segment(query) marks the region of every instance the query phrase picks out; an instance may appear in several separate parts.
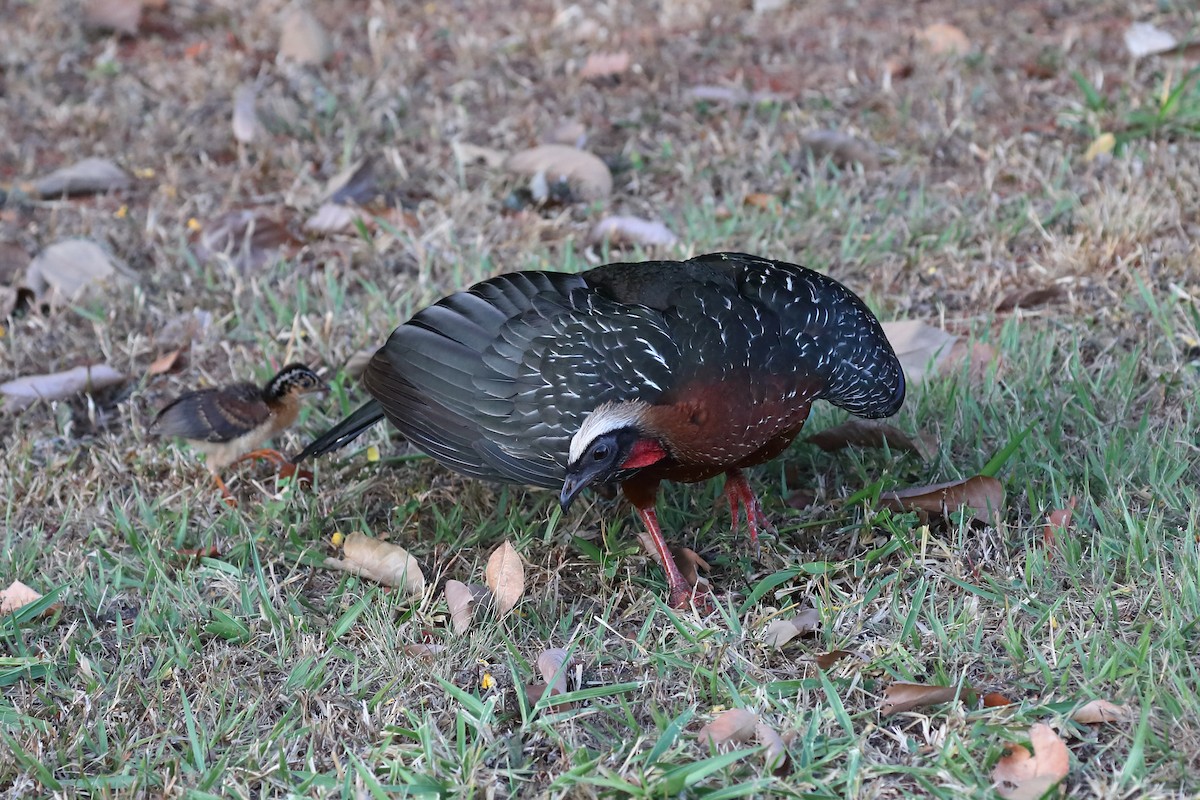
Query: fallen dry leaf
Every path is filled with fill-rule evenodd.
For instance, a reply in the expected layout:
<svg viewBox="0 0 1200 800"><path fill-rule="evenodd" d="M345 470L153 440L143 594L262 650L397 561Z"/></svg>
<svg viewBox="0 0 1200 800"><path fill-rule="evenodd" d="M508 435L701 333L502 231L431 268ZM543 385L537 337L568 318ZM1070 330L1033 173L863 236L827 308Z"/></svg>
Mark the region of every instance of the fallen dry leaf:
<svg viewBox="0 0 1200 800"><path fill-rule="evenodd" d="M1019 289L1009 293L996 306L996 311L1000 312L1013 310L1017 308L1030 308L1055 302L1065 294L1064 288L1056 284L1032 289Z"/></svg>
<svg viewBox="0 0 1200 800"><path fill-rule="evenodd" d="M607 241L613 244L627 244L668 247L678 243L678 237L662 223L631 216L609 216L596 223L589 234L589 241L596 243Z"/></svg>
<svg viewBox="0 0 1200 800"><path fill-rule="evenodd" d="M567 669L558 672L568 660L567 650L560 648L552 648L544 651L537 658L536 665L544 681L550 688L551 695L566 693L568 688L567 681Z"/></svg>
<svg viewBox="0 0 1200 800"><path fill-rule="evenodd" d="M90 366L82 366L55 373L20 377L0 384L0 393L4 398L4 408L18 410L26 407L39 400L60 400L80 394L93 392L123 383L127 379L123 374L104 363Z"/></svg>
<svg viewBox="0 0 1200 800"><path fill-rule="evenodd" d="M170 350L156 358L147 368L147 375L156 376L180 371L187 363L185 348L180 347Z"/></svg>
<svg viewBox="0 0 1200 800"><path fill-rule="evenodd" d="M983 695L982 700L983 706L986 708L1002 707L1014 704L1014 701L1010 700L1007 696L997 692L990 692Z"/></svg>
<svg viewBox="0 0 1200 800"><path fill-rule="evenodd" d="M802 147L811 154L814 162L819 163L827 158L836 165L841 166L860 162L864 167L872 168L878 165L878 159L871 145L855 137L837 130L824 129L807 132L801 138Z"/></svg>
<svg viewBox="0 0 1200 800"><path fill-rule="evenodd" d="M469 630L473 617L473 607L487 591L484 587L465 584L456 580L447 580L445 588L445 595L451 618L452 631L459 636Z"/></svg>
<svg viewBox="0 0 1200 800"><path fill-rule="evenodd" d="M241 272L260 267L281 257L285 248L293 243L293 238L284 224L261 209L244 209L227 212L206 223L201 234L198 249L199 254L206 259L219 255L226 259Z"/></svg>
<svg viewBox="0 0 1200 800"><path fill-rule="evenodd" d="M256 109L257 93L254 85L243 85L238 87L234 94L231 124L234 137L237 141L243 144L249 144L255 139L261 128Z"/></svg>
<svg viewBox="0 0 1200 800"><path fill-rule="evenodd" d="M838 649L830 652L819 654L814 658L814 662L820 669L825 670L829 669L838 662L847 657L855 655L852 652Z"/></svg>
<svg viewBox="0 0 1200 800"><path fill-rule="evenodd" d="M1115 148L1117 141L1115 135L1110 132L1103 132L1094 139L1085 152L1084 157L1085 162L1091 162L1103 156L1111 154Z"/></svg>
<svg viewBox="0 0 1200 800"><path fill-rule="evenodd" d="M707 561L693 550L684 546L668 545L678 568L686 581L694 588L703 580L707 580L699 575L699 571L710 572L711 568Z"/></svg>
<svg viewBox="0 0 1200 800"><path fill-rule="evenodd" d="M613 182L611 173L607 165L595 155L576 148L558 144L543 144L511 155L505 162L506 169L515 173L532 177L543 176L546 181L553 183L566 180L578 197L586 201L602 199L611 194Z"/></svg>
<svg viewBox="0 0 1200 800"><path fill-rule="evenodd" d="M939 371L944 374L964 373L968 385L981 385L987 377L991 363L999 361L995 349L984 342L959 340L954 344L946 358L939 365Z"/></svg>
<svg viewBox="0 0 1200 800"><path fill-rule="evenodd" d="M698 740L718 749L725 744L738 744L750 741L756 734L756 730L759 720L757 715L744 708L734 708L722 712L698 732Z"/></svg>
<svg viewBox="0 0 1200 800"><path fill-rule="evenodd" d="M165 349L172 348L184 348L196 341L206 340L212 331L213 314L209 311L197 308L168 321L155 337L156 344Z"/></svg>
<svg viewBox="0 0 1200 800"><path fill-rule="evenodd" d="M486 582L496 600L498 614L503 617L513 609L523 594L525 586L523 564L519 555L507 540L495 549L489 558L485 572Z"/></svg>
<svg viewBox="0 0 1200 800"><path fill-rule="evenodd" d="M360 532L354 532L347 537L344 544L344 559L328 557L323 561L326 567L356 574L388 586L404 586L411 595L420 595L425 589L425 580L418 562L405 550L397 545L379 540Z"/></svg>
<svg viewBox="0 0 1200 800"><path fill-rule="evenodd" d="M949 702L959 696L966 697L971 691L969 686L938 686L901 682L897 682L886 687L880 710L882 717L917 709Z"/></svg>
<svg viewBox="0 0 1200 800"><path fill-rule="evenodd" d="M1002 484L995 478L977 475L967 479L925 486L914 487L883 493L880 497L880 506L896 510L919 510L946 517L959 510L968 509L975 520L985 524L997 525L1004 509L1004 490Z"/></svg>
<svg viewBox="0 0 1200 800"><path fill-rule="evenodd" d="M90 157L68 166L54 171L32 182L32 193L43 198L56 198L66 196L101 193L127 188L131 182L129 176L109 159L104 158Z"/></svg>
<svg viewBox="0 0 1200 800"><path fill-rule="evenodd" d="M763 638L764 642L773 648L781 648L794 638L816 632L820 626L820 615L818 610L814 608L805 608L797 616L785 619L779 618L774 620L764 629Z"/></svg>
<svg viewBox="0 0 1200 800"><path fill-rule="evenodd" d="M589 55L579 73L580 78L589 79L607 77L621 74L628 70L631 63L631 58L628 52L621 51L613 53L593 53Z"/></svg>
<svg viewBox="0 0 1200 800"><path fill-rule="evenodd" d="M1177 39L1170 33L1157 27L1150 23L1140 22L1131 24L1124 34L1124 42L1131 56L1135 59L1168 51L1177 46Z"/></svg>
<svg viewBox="0 0 1200 800"><path fill-rule="evenodd" d="M326 185L324 202L342 205L365 205L375 198L379 193L378 159L372 156L365 156L331 178Z"/></svg>
<svg viewBox="0 0 1200 800"><path fill-rule="evenodd" d="M874 448L882 448L885 442L890 449L915 453L924 460L929 460L938 450L937 440L929 433L909 434L881 421L855 418L837 426L823 430L808 437L807 440L825 451L834 451L851 446Z"/></svg>
<svg viewBox="0 0 1200 800"><path fill-rule="evenodd" d="M998 761L992 773L998 794L1010 800L1038 800L1067 776L1070 764L1068 747L1047 724L1038 723L1032 726L1029 733L1034 753L1019 745L1011 745L1009 753Z"/></svg>
<svg viewBox="0 0 1200 800"><path fill-rule="evenodd" d="M25 284L33 293L36 299L54 306L77 301L83 296L94 290L129 282L135 275L116 261L96 243L83 239L69 239L54 243L43 250L30 262L26 271Z"/></svg>
<svg viewBox="0 0 1200 800"><path fill-rule="evenodd" d="M1074 711L1069 717L1074 721L1081 724L1096 724L1107 723L1114 724L1127 721L1131 716L1131 712L1128 707L1101 699L1096 699L1086 703Z"/></svg>
<svg viewBox="0 0 1200 800"><path fill-rule="evenodd" d="M743 205L763 210L778 211L780 207L780 200L776 195L762 192L748 193L743 199Z"/></svg>
<svg viewBox="0 0 1200 800"><path fill-rule="evenodd" d="M136 34L140 24L143 7L143 0L86 0L83 9L83 22L85 26L103 30L109 30L129 35Z"/></svg>
<svg viewBox="0 0 1200 800"><path fill-rule="evenodd" d="M304 8L296 8L289 12L282 22L279 49L279 53L283 58L305 65L320 65L328 61L333 54L333 43L327 31L311 12Z"/></svg>
<svg viewBox="0 0 1200 800"><path fill-rule="evenodd" d="M219 548L215 545L211 545L207 547L191 548L176 548L174 552L175 556L191 561L198 561L204 558L219 558L221 554Z"/></svg>
<svg viewBox="0 0 1200 800"><path fill-rule="evenodd" d="M918 38L927 49L935 55L964 54L969 53L971 46L971 42L964 32L956 26L946 23L935 23L928 26L918 34Z"/></svg>
<svg viewBox="0 0 1200 800"><path fill-rule="evenodd" d="M279 466L276 477L278 481L292 480L297 487L306 489L310 489L313 483L314 475L313 471L291 462L286 462Z"/></svg>
<svg viewBox="0 0 1200 800"><path fill-rule="evenodd" d="M304 230L314 233L323 234L343 232L352 228L355 220L363 215L353 207L330 202L321 205L317 210L303 225Z"/></svg>
<svg viewBox="0 0 1200 800"><path fill-rule="evenodd" d="M0 615L10 614L42 598L43 595L20 581L14 580L8 587L0 591Z"/></svg>
<svg viewBox="0 0 1200 800"><path fill-rule="evenodd" d="M904 320L883 323L882 327L900 362L909 383L915 385L936 372L940 364L948 358L957 337L941 329L916 320Z"/></svg>
<svg viewBox="0 0 1200 800"><path fill-rule="evenodd" d="M1071 524L1073 512L1078 500L1077 496L1071 496L1065 508L1055 509L1049 512L1043 531L1043 543L1048 546L1054 544L1057 538L1068 531Z"/></svg>
<svg viewBox="0 0 1200 800"><path fill-rule="evenodd" d="M402 650L405 654L429 663L432 663L437 659L435 658L446 650L446 646L437 644L415 643L410 643L403 646Z"/></svg>
<svg viewBox="0 0 1200 800"><path fill-rule="evenodd" d="M756 725L755 730L758 743L765 748L764 753L765 769L778 777L791 771L790 757L785 742L776 730L765 722L759 721Z"/></svg>

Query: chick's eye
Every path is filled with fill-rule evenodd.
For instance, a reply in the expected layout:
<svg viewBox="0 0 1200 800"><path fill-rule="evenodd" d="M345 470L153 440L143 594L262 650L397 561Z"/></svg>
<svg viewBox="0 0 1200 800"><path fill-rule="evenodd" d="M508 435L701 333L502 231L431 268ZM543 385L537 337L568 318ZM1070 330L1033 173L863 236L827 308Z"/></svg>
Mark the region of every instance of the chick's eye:
<svg viewBox="0 0 1200 800"><path fill-rule="evenodd" d="M608 448L605 446L601 446L596 448L593 452L593 456L594 460L598 461L602 461L607 457L608 453Z"/></svg>

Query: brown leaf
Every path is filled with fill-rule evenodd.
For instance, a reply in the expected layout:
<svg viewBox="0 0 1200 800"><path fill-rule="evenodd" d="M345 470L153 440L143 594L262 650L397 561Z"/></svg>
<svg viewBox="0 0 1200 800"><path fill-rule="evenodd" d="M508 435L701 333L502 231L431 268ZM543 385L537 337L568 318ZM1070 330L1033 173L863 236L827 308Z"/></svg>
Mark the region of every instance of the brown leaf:
<svg viewBox="0 0 1200 800"><path fill-rule="evenodd" d="M1013 701L1003 694L996 692L990 692L983 695L982 701L985 708L991 708L1002 707L1015 704Z"/></svg>
<svg viewBox="0 0 1200 800"><path fill-rule="evenodd" d="M463 635L470 627L473 615L472 607L476 600L476 595L468 585L456 580L447 580L445 587L445 596L451 617L452 629L456 635Z"/></svg>
<svg viewBox="0 0 1200 800"><path fill-rule="evenodd" d="M330 202L321 205L313 215L306 220L303 226L304 230L314 233L323 234L343 232L352 228L355 220L362 216L361 212L352 207Z"/></svg>
<svg viewBox="0 0 1200 800"><path fill-rule="evenodd" d="M668 545L678 568L685 579L694 589L702 579L698 571L709 572L711 568L707 561L690 548L676 545Z"/></svg>
<svg viewBox="0 0 1200 800"><path fill-rule="evenodd" d="M957 686L938 686L901 682L890 684L885 690L884 700L880 708L881 715L886 716L949 702L960 696L964 697L970 693L970 687L964 685L961 689Z"/></svg>
<svg viewBox="0 0 1200 800"><path fill-rule="evenodd" d="M816 501L816 495L810 491L802 490L796 490L788 495L784 503L789 507L794 509L801 510L812 506Z"/></svg>
<svg viewBox="0 0 1200 800"><path fill-rule="evenodd" d="M939 366L939 371L945 374L951 374L963 370L965 364L966 378L969 385L981 385L987 377L989 367L997 358L994 348L985 343L960 340L954 344L946 358Z"/></svg>
<svg viewBox="0 0 1200 800"><path fill-rule="evenodd" d="M29 604L33 603L42 598L43 595L20 581L14 580L7 588L0 590L0 615L10 614ZM47 609L47 613L51 610Z"/></svg>
<svg viewBox="0 0 1200 800"><path fill-rule="evenodd" d="M916 320L904 320L883 323L882 327L902 366L909 383L915 385L936 372L940 364L948 358L957 337L943 330Z"/></svg>
<svg viewBox="0 0 1200 800"><path fill-rule="evenodd" d="M1070 528L1073 512L1078 500L1077 496L1071 496L1065 508L1055 509L1049 512L1043 531L1043 541L1046 546L1050 546L1054 544L1058 536L1066 533Z"/></svg>
<svg viewBox="0 0 1200 800"><path fill-rule="evenodd" d="M83 11L83 24L88 27L131 35L136 34L140 24L143 7L143 0L85 0Z"/></svg>
<svg viewBox="0 0 1200 800"><path fill-rule="evenodd" d="M962 54L968 53L971 48L971 42L964 32L956 26L946 23L936 23L928 26L918 34L918 38L929 51L935 55Z"/></svg>
<svg viewBox="0 0 1200 800"><path fill-rule="evenodd" d="M790 773L791 769L790 757L785 742L776 730L765 722L759 721L756 725L755 730L758 743L765 747L764 753L765 769L778 777Z"/></svg>
<svg viewBox="0 0 1200 800"><path fill-rule="evenodd" d="M823 670L828 670L839 661L849 656L854 656L852 652L840 649L816 655L814 661L819 668Z"/></svg>
<svg viewBox="0 0 1200 800"><path fill-rule="evenodd" d="M303 488L310 489L313 483L314 473L309 469L301 467L295 463L287 462L279 466L277 474L277 480L281 481L291 479L298 488Z"/></svg>
<svg viewBox="0 0 1200 800"><path fill-rule="evenodd" d="M717 749L726 744L738 744L750 741L756 734L756 730L759 720L757 715L744 708L734 708L722 712L698 732L698 740Z"/></svg>
<svg viewBox="0 0 1200 800"><path fill-rule="evenodd" d="M978 475L964 480L910 488L883 493L880 498L880 506L896 510L919 510L946 517L959 510L968 509L975 520L985 524L997 525L1004 509L1004 488L996 478Z"/></svg>
<svg viewBox="0 0 1200 800"><path fill-rule="evenodd" d="M279 53L283 58L305 65L321 65L330 59L333 54L333 43L328 33L324 27L309 10L302 8L295 8L284 18L281 29Z"/></svg>
<svg viewBox="0 0 1200 800"><path fill-rule="evenodd" d="M998 761L992 773L998 794L1010 800L1038 800L1067 776L1070 766L1069 751L1066 745L1048 725L1039 723L1032 726L1029 733L1033 750L1032 754L1024 746L1012 745L1009 753Z"/></svg>
<svg viewBox="0 0 1200 800"><path fill-rule="evenodd" d="M234 94L231 124L233 134L235 139L242 144L249 144L255 139L261 128L256 109L257 93L254 85L243 85L238 87Z"/></svg>
<svg viewBox="0 0 1200 800"><path fill-rule="evenodd" d="M156 344L165 349L170 348L184 348L196 341L205 340L212 331L213 312L197 308L168 321L155 337Z"/></svg>
<svg viewBox="0 0 1200 800"><path fill-rule="evenodd" d="M803 636L816 632L820 626L820 615L818 610L810 607L802 610L797 616L786 619L778 618L772 621L764 630L763 639L765 643L774 648L782 648L785 644L798 636Z"/></svg>
<svg viewBox="0 0 1200 800"><path fill-rule="evenodd" d="M662 223L631 216L608 216L596 223L589 235L589 241L596 243L607 241L614 244L628 244L669 247L679 242L677 236Z"/></svg>
<svg viewBox="0 0 1200 800"><path fill-rule="evenodd" d="M552 648L544 651L537 658L537 667L543 679L551 688L551 695L558 694L565 694L568 688L567 683L567 669L556 676L560 669L568 660L567 651L561 648Z"/></svg>
<svg viewBox="0 0 1200 800"><path fill-rule="evenodd" d="M938 450L937 440L930 434L926 433L909 434L880 421L855 418L833 428L829 428L807 437L807 440L825 451L834 451L851 446L875 448L882 448L885 442L890 449L915 453L924 460L929 460Z"/></svg>
<svg viewBox="0 0 1200 800"><path fill-rule="evenodd" d="M1066 293L1063 287L1058 285L1051 285L1037 288L1015 290L1006 295L996 306L995 310L999 312L1009 311L1019 308L1032 308L1057 301Z"/></svg>
<svg viewBox="0 0 1200 800"><path fill-rule="evenodd" d="M446 646L437 644L417 643L410 643L403 646L402 650L405 654L429 663L435 662L437 656L441 654L446 650Z"/></svg>
<svg viewBox="0 0 1200 800"><path fill-rule="evenodd" d="M590 53L585 63L579 72L579 76L584 79L602 78L621 74L628 70L631 63L631 58L628 52L623 51L612 53Z"/></svg>
<svg viewBox="0 0 1200 800"><path fill-rule="evenodd" d="M499 616L504 616L514 608L524 592L525 584L523 564L519 555L509 542L505 542L495 549L489 558L485 572L486 582L495 597Z"/></svg>
<svg viewBox="0 0 1200 800"><path fill-rule="evenodd" d="M780 199L775 195L770 193L758 192L747 194L743 200L743 205L763 210L778 211L780 207Z"/></svg>
<svg viewBox="0 0 1200 800"><path fill-rule="evenodd" d="M170 350L156 358L147 368L147 374L151 376L161 375L179 371L185 366L187 361L185 348L180 347Z"/></svg>
<svg viewBox="0 0 1200 800"><path fill-rule="evenodd" d="M404 586L411 595L420 595L425 589L425 580L419 564L408 552L399 546L370 537L361 532L353 532L345 539L344 550L345 559L325 558L324 566L356 574L388 586Z"/></svg>
<svg viewBox="0 0 1200 800"><path fill-rule="evenodd" d="M1121 723L1129 720L1132 714L1128 707L1101 699L1096 699L1086 703L1074 711L1069 718L1080 724Z"/></svg>
<svg viewBox="0 0 1200 800"><path fill-rule="evenodd" d="M69 239L54 243L43 250L30 262L26 271L25 284L33 293L37 300L54 306L78 301L83 296L97 290L126 283L134 276L127 268L114 260L106 251L94 242L83 239Z"/></svg>
<svg viewBox="0 0 1200 800"><path fill-rule="evenodd" d="M22 409L39 400L60 400L82 393L90 393L123 383L126 379L123 374L105 364L82 366L51 374L18 377L0 385L0 393L4 398L4 409Z"/></svg>
<svg viewBox="0 0 1200 800"><path fill-rule="evenodd" d="M808 132L802 136L801 144L812 156L814 162L819 163L828 157L835 165L842 166L860 162L865 168L872 168L878 165L878 159L871 145L855 137L837 130L822 129Z"/></svg>
<svg viewBox="0 0 1200 800"><path fill-rule="evenodd" d="M611 195L613 180L609 168L603 161L591 153L565 145L553 144L543 144L511 155L506 161L504 166L511 172L532 177L540 175L548 182L568 181L577 195L585 201L602 199Z"/></svg>
<svg viewBox="0 0 1200 800"><path fill-rule="evenodd" d="M211 545L207 547L191 548L176 548L174 554L179 557L187 560L198 561L204 558L219 558L221 554L219 548L215 545Z"/></svg>
<svg viewBox="0 0 1200 800"><path fill-rule="evenodd" d="M66 167L56 170L32 183L32 192L40 197L52 199L67 196L101 193L127 188L131 182L129 176L110 160L105 158L89 157Z"/></svg>
<svg viewBox="0 0 1200 800"><path fill-rule="evenodd" d="M294 239L283 223L269 215L263 209L244 209L227 212L205 224L201 234L198 249L200 255L206 259L221 255L240 271L245 271L263 266L280 258L285 248L293 243Z"/></svg>
<svg viewBox="0 0 1200 800"><path fill-rule="evenodd" d="M329 180L325 190L325 202L343 205L365 205L374 199L379 193L378 159L372 156L366 156L355 162Z"/></svg>

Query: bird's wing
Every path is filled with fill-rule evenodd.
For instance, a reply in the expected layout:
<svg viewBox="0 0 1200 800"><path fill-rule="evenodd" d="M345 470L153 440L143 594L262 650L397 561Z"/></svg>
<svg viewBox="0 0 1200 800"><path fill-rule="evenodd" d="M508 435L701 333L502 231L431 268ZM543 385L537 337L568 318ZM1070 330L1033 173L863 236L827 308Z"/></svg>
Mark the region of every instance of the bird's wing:
<svg viewBox="0 0 1200 800"><path fill-rule="evenodd" d="M594 292L580 276L558 273L530 272L502 275L451 296L420 312L395 331L370 364L363 380L393 423L418 447L458 473L490 480L554 487L561 483L570 438L588 413L603 401L639 397L650 400L668 383L676 353L656 311L623 305Z"/></svg>
<svg viewBox="0 0 1200 800"><path fill-rule="evenodd" d="M175 436L195 441L222 442L236 438L267 422L270 417L270 409L264 399L260 388L250 383L242 383L222 388L187 392L161 410L152 424L151 432L164 436Z"/></svg>

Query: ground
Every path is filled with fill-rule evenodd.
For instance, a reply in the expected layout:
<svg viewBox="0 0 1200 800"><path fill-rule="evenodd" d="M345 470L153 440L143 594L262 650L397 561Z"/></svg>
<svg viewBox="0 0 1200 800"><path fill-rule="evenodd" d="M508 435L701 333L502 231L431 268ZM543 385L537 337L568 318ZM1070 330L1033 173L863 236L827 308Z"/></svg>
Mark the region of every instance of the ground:
<svg viewBox="0 0 1200 800"><path fill-rule="evenodd" d="M334 46L327 63L303 68L279 56L282 3L150 3L132 36L89 26L73 3L6 2L0 30L4 283L18 285L27 257L66 237L93 239L129 268L129 280L65 306L22 297L0 336L0 380L104 362L135 378L119 388L0 415L4 525L0 575L54 595L54 611L0 622L0 788L6 796L360 795L395 792L488 797L695 796L993 797L992 767L1040 721L1070 747L1069 793L1079 797L1193 797L1200 789L1199 417L1200 175L1193 48L1132 60L1122 37L1132 22L1151 22L1187 41L1200 19L1188 2L1045 1L1010 4L843 2L601 4L332 2L313 5ZM154 411L184 389L266 377L289 360L317 366L334 386L278 444L294 451L365 398L343 366L427 302L487 275L522 268L578 269L607 260L680 257L719 249L764 254L821 269L861 293L884 320L919 319L993 348L985 363L943 371L915 386L893 425L937 438L933 458L865 448L826 453L803 441L751 475L778 530L755 559L729 525L717 486L670 487L659 503L667 535L708 559L719 611L706 617L666 609L662 573L638 548L630 509L600 498L561 514L549 493L464 482L377 429L318 465L312 491L278 487L266 465L236 471L237 510L222 505L194 452L147 435ZM460 146L519 151L567 130L613 170L612 196L533 205L524 180ZM971 477L1009 447L998 472L1007 496L998 526L881 510L870 501L883 489ZM362 530L405 546L421 563L429 585L420 599L321 566L335 533ZM512 616L480 614L466 633L451 632L444 581L481 582L487 555L507 539L525 560L526 591ZM775 774L757 750L724 756L695 735L721 708L746 707L787 738L791 765ZM369 156L377 183L361 225L333 235L303 230L336 175ZM134 178L129 188L90 197L36 199L27 182L88 155L109 158ZM532 711L523 696L540 652L567 647L581 679L574 704ZM673 246L609 248L589 240L592 225L611 212L664 222L679 238ZM882 694L896 680L972 687L958 701L882 716ZM263 239L240 258L212 252L227 212L254 210ZM767 622L815 607L820 629L777 649L762 642ZM1079 724L1069 714L1094 697L1124 704L1132 716L1116 726ZM235 93L255 87L259 134L242 144L230 125ZM966 53L937 54L928 30L944 22L967 36ZM619 74L585 77L589 54L630 54ZM187 341L178 370L148 375L148 364ZM858 139L832 151L807 144L822 129ZM810 432L842 422L841 412L818 406ZM1114 152L1087 157L1102 133L1114 133ZM815 658L837 649L852 654L823 670ZM1046 526L1075 497L1070 526ZM411 645L444 645L430 660ZM989 691L1014 702L986 706Z"/></svg>

